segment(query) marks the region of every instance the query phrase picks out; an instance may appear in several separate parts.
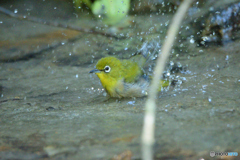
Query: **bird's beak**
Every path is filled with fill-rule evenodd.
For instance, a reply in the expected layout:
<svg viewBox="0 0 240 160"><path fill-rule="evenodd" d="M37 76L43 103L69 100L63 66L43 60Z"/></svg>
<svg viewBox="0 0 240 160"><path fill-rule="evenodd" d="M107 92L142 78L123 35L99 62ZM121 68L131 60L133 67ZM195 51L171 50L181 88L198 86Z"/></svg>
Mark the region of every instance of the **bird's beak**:
<svg viewBox="0 0 240 160"><path fill-rule="evenodd" d="M97 69L94 69L89 72L90 73L100 73L101 71Z"/></svg>

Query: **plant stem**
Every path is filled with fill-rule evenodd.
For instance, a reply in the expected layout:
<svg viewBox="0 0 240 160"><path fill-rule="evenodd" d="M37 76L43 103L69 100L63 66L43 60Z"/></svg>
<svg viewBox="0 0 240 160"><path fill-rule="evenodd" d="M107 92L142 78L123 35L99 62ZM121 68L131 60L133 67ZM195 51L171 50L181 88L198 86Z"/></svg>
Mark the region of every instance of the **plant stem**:
<svg viewBox="0 0 240 160"><path fill-rule="evenodd" d="M156 99L157 91L159 84L159 78L162 74L171 49L175 39L175 37L179 31L180 25L192 1L193 0L184 0L179 7L173 18L169 30L168 28L167 37L163 45L162 54L159 51L159 56L156 63L157 63L154 69L154 73L155 73L151 84L148 98L146 102L145 108L145 112L143 128L142 135L142 159L145 160L152 160L153 158L153 147L154 141L155 121Z"/></svg>

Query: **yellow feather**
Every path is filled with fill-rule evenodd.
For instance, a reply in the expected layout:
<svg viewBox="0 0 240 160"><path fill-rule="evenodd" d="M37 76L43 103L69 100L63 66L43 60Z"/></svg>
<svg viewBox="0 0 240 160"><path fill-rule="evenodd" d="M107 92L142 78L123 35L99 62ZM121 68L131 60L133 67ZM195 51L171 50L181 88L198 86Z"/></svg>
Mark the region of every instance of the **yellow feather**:
<svg viewBox="0 0 240 160"><path fill-rule="evenodd" d="M120 98L125 97L138 97L145 96L147 93L149 82L143 78L143 68L141 68L145 65L146 59L146 58L140 55L138 55L128 60L120 60L114 57L106 57L99 60L96 65L96 69L89 72L92 73L96 73L107 93L112 97L116 97ZM160 90L161 90L161 86L167 86L170 84L163 81L161 81L161 85L159 89Z"/></svg>

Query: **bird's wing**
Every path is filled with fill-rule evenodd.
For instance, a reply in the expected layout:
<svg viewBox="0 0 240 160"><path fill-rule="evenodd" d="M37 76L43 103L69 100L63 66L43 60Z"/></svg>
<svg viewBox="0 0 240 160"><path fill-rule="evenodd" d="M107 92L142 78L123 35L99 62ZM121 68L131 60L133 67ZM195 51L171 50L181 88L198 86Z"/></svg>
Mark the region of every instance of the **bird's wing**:
<svg viewBox="0 0 240 160"><path fill-rule="evenodd" d="M146 96L148 92L148 88L149 84L148 81L144 80L145 79L141 79L135 83L124 83L124 88L122 96L125 97L141 97Z"/></svg>

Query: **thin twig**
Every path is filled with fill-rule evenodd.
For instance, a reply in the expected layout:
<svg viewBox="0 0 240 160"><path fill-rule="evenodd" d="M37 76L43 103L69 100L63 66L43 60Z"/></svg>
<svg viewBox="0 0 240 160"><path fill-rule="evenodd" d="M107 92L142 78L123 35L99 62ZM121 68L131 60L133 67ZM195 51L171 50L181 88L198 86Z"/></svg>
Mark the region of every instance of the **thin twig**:
<svg viewBox="0 0 240 160"><path fill-rule="evenodd" d="M150 87L149 94L148 98L146 102L146 109L145 113L143 129L142 134L142 159L145 160L152 160L153 158L153 146L154 142L155 120L155 112L156 104L155 100L156 100L157 91L159 84L159 78L162 74L167 60L168 59L170 50L174 42L175 37L177 34L180 27L180 25L192 1L193 0L184 0L175 14L173 18L169 29L167 33L167 37L166 40L163 45L162 53L161 55L159 51L159 58L157 59L156 66L154 69L154 75L151 86Z"/></svg>
<svg viewBox="0 0 240 160"><path fill-rule="evenodd" d="M53 22L49 21L34 17L24 15L16 14L13 12L9 10L2 7L0 7L0 12L8 16L22 20L26 20L32 22L47 25L57 27L73 30L86 33L95 34L104 35L102 36L111 37L117 39L122 39L127 37L122 36L120 37L116 37L118 36L107 33L101 32L94 30L83 28L66 24L64 24L57 22Z"/></svg>

